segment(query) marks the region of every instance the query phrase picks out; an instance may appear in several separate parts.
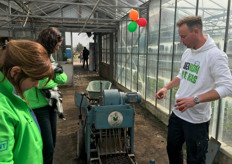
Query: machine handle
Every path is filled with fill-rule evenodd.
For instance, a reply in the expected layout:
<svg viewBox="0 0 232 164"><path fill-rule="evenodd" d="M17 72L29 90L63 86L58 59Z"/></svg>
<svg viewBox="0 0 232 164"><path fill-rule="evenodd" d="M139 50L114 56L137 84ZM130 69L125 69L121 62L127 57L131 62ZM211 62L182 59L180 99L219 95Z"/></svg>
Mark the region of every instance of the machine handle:
<svg viewBox="0 0 232 164"><path fill-rule="evenodd" d="M83 99L85 95L85 93L84 92L81 93L81 97L80 108L79 106L80 110L79 119L82 120L82 108L81 110L82 106Z"/></svg>
<svg viewBox="0 0 232 164"><path fill-rule="evenodd" d="M151 161L150 159L150 164L155 164L155 160L153 158Z"/></svg>

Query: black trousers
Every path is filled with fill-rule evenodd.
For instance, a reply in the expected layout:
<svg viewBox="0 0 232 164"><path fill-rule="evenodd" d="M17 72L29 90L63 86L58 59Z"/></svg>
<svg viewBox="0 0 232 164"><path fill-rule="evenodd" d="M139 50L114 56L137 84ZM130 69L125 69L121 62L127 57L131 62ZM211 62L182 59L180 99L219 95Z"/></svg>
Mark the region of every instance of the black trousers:
<svg viewBox="0 0 232 164"><path fill-rule="evenodd" d="M57 113L55 112L53 107L47 106L46 107L35 109L33 110L35 114L41 130L41 133L43 141L43 152L44 164L52 164L54 151L55 147L56 140L56 136L57 118Z"/></svg>
<svg viewBox="0 0 232 164"><path fill-rule="evenodd" d="M182 147L185 141L186 142L187 156L187 164L205 164L207 150L209 137L208 138L209 132L209 121L204 123L197 124L193 124L183 120L178 117L173 113L172 113L169 119L168 131L167 144L167 150L170 164L183 164L183 154Z"/></svg>
<svg viewBox="0 0 232 164"><path fill-rule="evenodd" d="M88 69L88 59L83 59L83 69L85 65L85 61Z"/></svg>

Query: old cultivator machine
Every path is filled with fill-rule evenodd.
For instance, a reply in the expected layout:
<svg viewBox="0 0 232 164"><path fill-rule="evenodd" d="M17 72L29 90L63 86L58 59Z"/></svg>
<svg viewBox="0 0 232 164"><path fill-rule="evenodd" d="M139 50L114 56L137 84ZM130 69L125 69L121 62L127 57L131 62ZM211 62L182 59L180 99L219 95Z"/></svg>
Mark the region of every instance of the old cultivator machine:
<svg viewBox="0 0 232 164"><path fill-rule="evenodd" d="M111 82L107 81L91 81L86 89L88 94L75 92L75 102L76 106L80 108L79 123L80 129L77 136L78 140L77 155L81 158L85 157L88 164L136 164L134 153L134 119L135 113L133 108L134 104L141 102L141 95L136 92L130 92L126 93L120 92L116 89L111 89Z"/></svg>

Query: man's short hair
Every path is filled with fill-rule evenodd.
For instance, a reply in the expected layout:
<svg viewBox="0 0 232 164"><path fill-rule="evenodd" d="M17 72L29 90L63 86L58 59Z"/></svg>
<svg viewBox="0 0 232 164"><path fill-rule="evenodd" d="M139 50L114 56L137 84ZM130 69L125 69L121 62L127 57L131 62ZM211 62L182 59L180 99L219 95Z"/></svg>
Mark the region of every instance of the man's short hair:
<svg viewBox="0 0 232 164"><path fill-rule="evenodd" d="M201 30L202 30L202 27L203 25L201 16L187 16L185 17L184 17L178 20L176 24L178 27L183 26L181 25L186 24L191 32L195 27Z"/></svg>

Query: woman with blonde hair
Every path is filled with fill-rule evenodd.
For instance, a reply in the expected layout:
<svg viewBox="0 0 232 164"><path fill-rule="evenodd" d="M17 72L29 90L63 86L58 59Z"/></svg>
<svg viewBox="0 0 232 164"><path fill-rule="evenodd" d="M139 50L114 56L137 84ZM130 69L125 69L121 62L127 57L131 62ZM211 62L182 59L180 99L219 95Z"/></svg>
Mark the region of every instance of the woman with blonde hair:
<svg viewBox="0 0 232 164"><path fill-rule="evenodd" d="M0 118L0 163L31 164L42 164L43 162L42 149L43 145L39 127L33 112L28 106L27 101L23 95L24 92L32 87L38 87L38 81L47 77L48 77L47 83L48 81L53 78L53 70L46 49L38 43L32 41L20 40L16 41L11 39L8 44L1 47L0 50Z"/></svg>

